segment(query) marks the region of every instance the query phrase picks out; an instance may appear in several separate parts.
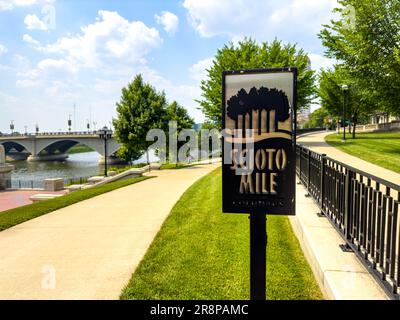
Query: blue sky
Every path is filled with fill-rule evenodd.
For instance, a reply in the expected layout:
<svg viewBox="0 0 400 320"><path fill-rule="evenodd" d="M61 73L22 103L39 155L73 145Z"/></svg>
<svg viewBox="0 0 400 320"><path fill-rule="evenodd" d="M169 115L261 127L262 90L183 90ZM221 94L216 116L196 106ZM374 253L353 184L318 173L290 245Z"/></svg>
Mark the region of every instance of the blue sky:
<svg viewBox="0 0 400 320"><path fill-rule="evenodd" d="M324 50L316 35L321 28L321 23L327 23L333 16L331 9L338 5L335 0L255 0L249 1L239 0L76 0L0 0L0 132L9 132L9 123L13 119L17 130L23 132L26 125L31 132L37 122L41 131L66 130L68 117L74 114L74 103L76 107L76 130L84 130L88 119L99 127L109 123L112 118L116 116L115 105L120 96L120 90L139 72L159 90L165 90L169 101L176 100L186 107L197 122L202 122L204 118L195 101L200 98L199 83L217 50L230 41L236 42L246 36L250 36L259 41L271 41L276 37L286 42L295 42L309 53L314 70L331 65L332 61L323 57Z"/></svg>

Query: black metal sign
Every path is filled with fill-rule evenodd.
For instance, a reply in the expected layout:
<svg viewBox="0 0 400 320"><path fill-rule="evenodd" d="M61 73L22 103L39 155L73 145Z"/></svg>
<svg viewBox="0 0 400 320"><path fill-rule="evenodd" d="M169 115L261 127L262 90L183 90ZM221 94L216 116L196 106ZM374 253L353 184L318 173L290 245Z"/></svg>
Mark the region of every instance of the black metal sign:
<svg viewBox="0 0 400 320"><path fill-rule="evenodd" d="M223 73L223 150L223 213L239 213L285 215L295 215L295 151L296 143L295 139L296 121L296 82L297 70L293 68L277 69L242 71L227 71Z"/></svg>

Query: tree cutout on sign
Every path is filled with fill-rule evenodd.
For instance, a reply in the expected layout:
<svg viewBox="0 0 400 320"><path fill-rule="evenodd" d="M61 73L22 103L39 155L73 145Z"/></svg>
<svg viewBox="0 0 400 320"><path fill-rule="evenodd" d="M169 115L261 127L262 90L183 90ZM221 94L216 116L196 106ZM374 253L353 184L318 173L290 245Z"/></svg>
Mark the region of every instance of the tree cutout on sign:
<svg viewBox="0 0 400 320"><path fill-rule="evenodd" d="M290 107L288 98L284 91L275 89L271 89L264 87L258 88L252 87L248 93L245 89L239 90L237 94L229 99L227 103L227 116L235 122L235 129L242 129L243 138L245 135L245 129L253 129L260 135L263 133L278 132L288 132L285 130L279 130L278 126L278 122L283 122L289 119L290 115ZM262 123L262 116L263 112L266 112L266 116L265 123ZM257 121L256 126L253 126L254 122L254 111L257 116ZM249 119L248 127L246 128L246 120L247 116ZM271 121L273 125L271 129Z"/></svg>

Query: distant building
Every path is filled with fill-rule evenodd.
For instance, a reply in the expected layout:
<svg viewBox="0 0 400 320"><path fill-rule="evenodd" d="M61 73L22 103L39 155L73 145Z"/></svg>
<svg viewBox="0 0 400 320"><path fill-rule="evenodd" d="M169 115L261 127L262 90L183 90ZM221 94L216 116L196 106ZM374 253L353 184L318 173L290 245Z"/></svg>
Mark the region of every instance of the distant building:
<svg viewBox="0 0 400 320"><path fill-rule="evenodd" d="M400 121L400 117L391 116L389 113L385 112L378 112L371 116L371 124L382 124L389 123L395 121Z"/></svg>
<svg viewBox="0 0 400 320"><path fill-rule="evenodd" d="M309 119L311 112L309 108L308 108L301 111L297 114L297 124L298 128L303 128L305 124L306 123L310 120Z"/></svg>

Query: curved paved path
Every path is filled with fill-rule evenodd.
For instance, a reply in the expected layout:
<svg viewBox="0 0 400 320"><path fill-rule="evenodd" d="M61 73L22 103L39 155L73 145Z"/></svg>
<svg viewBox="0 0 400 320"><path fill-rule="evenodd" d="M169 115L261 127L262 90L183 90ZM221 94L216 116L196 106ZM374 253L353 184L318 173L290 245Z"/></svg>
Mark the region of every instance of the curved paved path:
<svg viewBox="0 0 400 320"><path fill-rule="evenodd" d="M324 131L305 135L298 139L298 143L302 144L319 153L326 154L330 157L337 160L349 165L353 167L371 174L391 182L395 184L400 185L400 174L390 170L381 167L356 157L350 155L338 149L333 147L326 143L324 139L326 135L334 133L332 132L326 132Z"/></svg>
<svg viewBox="0 0 400 320"><path fill-rule="evenodd" d="M221 164L212 164L177 170L156 171L149 174L157 177L89 199L19 225L0 233L0 299L118 299L121 291L145 253L168 214L185 190L201 177L216 168Z"/></svg>

